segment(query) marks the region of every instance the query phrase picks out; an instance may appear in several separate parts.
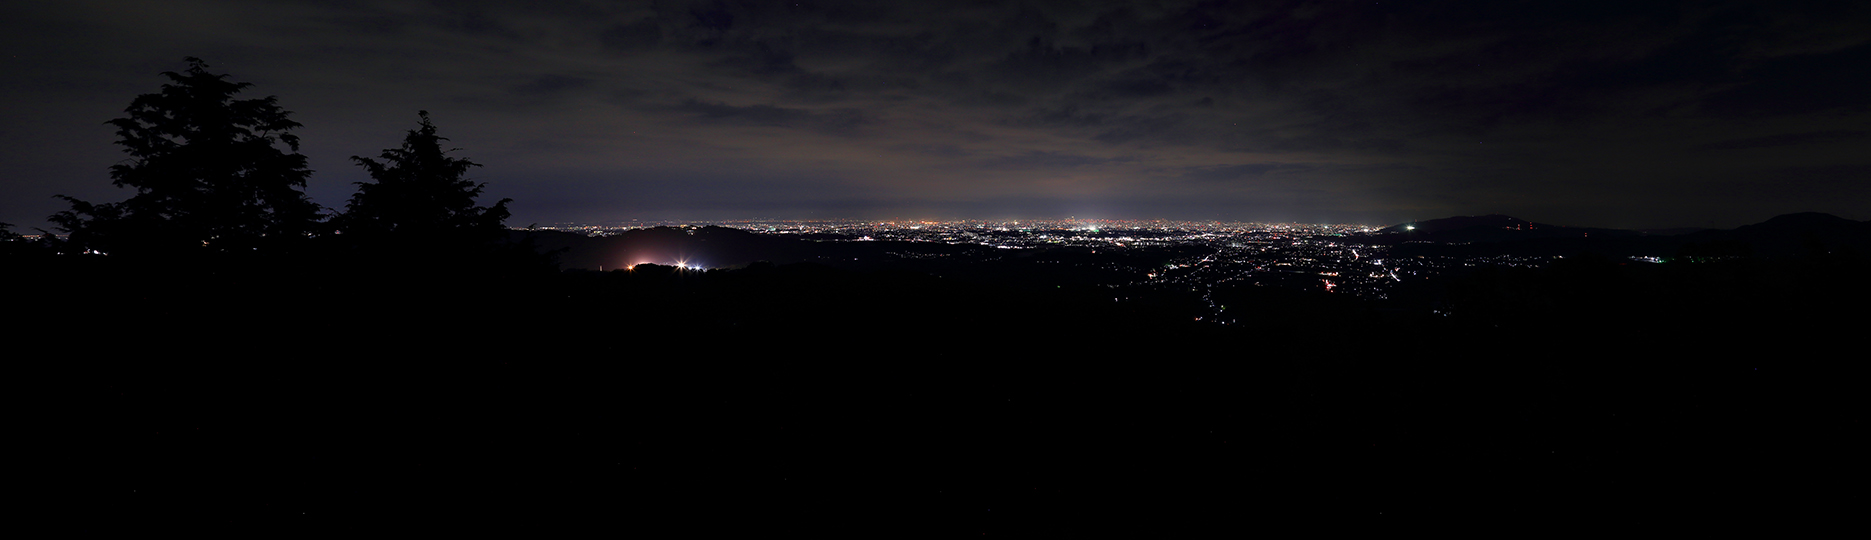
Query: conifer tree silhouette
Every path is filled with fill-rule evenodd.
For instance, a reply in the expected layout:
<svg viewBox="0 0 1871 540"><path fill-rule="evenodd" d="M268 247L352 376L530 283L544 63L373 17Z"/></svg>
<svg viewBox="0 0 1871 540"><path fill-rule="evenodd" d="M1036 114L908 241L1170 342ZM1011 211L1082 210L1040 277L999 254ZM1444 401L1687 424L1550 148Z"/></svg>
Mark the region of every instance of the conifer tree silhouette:
<svg viewBox="0 0 1871 540"><path fill-rule="evenodd" d="M299 138L290 132L299 126L272 96L256 99L234 99L252 83L228 81L228 75L210 73L201 58L187 57L188 70L161 74L170 81L159 92L137 96L126 110L128 116L107 122L117 128L118 142L130 159L109 169L114 185L137 189L137 193L122 203L94 204L61 194L73 207L49 217L77 248L114 252L151 253L171 255L202 252L239 253L291 244L307 237L317 224L319 208L302 191L310 174L306 157L298 153Z"/></svg>
<svg viewBox="0 0 1871 540"><path fill-rule="evenodd" d="M354 156L353 161L364 167L375 182L357 182L358 190L349 201L346 213L339 218L345 234L360 235L359 241L421 242L459 247L465 244L482 244L496 241L504 232L504 222L510 215L507 205L512 199L502 199L490 207L477 206L475 201L486 185L466 179L467 170L481 165L464 158L450 157L440 144L449 139L439 136L426 111L419 111L420 126L408 132L400 148L385 149L376 159Z"/></svg>

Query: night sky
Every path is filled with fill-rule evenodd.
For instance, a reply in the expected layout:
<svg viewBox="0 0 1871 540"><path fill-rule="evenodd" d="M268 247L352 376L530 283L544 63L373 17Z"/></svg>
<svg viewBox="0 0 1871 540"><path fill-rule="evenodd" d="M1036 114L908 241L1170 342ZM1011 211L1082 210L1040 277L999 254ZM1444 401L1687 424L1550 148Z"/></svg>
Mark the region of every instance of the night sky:
<svg viewBox="0 0 1871 540"><path fill-rule="evenodd" d="M132 195L110 184L107 168L123 159L108 121L195 56L293 112L314 174L307 190L319 204L339 209L365 174L348 159L397 145L423 109L489 185L484 201L513 197L511 225L641 219L1126 218L1388 223L1497 212L1551 224L1610 227L1734 227L1801 210L1871 218L1871 3L1565 1L972 2L770 1L108 1L6 2L0 12L6 76L0 94L0 220L27 234L64 206L53 194L109 203Z"/></svg>

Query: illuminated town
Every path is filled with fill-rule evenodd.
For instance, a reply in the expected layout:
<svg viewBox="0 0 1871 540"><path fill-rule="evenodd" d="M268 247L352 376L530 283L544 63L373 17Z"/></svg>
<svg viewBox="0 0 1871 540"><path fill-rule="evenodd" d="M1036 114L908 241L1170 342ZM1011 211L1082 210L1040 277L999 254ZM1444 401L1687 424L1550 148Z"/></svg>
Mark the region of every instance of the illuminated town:
<svg viewBox="0 0 1871 540"><path fill-rule="evenodd" d="M788 235L819 242L903 242L993 249L969 252L901 250L884 252L903 261L952 258L956 264L990 265L999 262L998 272L1017 259L1028 272L1048 272L1062 282L1112 288L1114 303L1141 297L1198 297L1202 320L1230 325L1228 291L1244 287L1266 287L1353 296L1370 300L1388 300L1395 289L1452 272L1490 266L1539 267L1550 261L1550 257L1510 256L1460 257L1425 255L1393 257L1394 246L1366 241L1382 226L1347 224L1251 223L1205 221L1064 219L1005 221L789 221L777 220L638 222L625 226L563 224L549 228L597 237L617 235L630 230L660 227L697 229L710 226L733 228L764 235ZM684 261L676 265L703 269L707 264Z"/></svg>

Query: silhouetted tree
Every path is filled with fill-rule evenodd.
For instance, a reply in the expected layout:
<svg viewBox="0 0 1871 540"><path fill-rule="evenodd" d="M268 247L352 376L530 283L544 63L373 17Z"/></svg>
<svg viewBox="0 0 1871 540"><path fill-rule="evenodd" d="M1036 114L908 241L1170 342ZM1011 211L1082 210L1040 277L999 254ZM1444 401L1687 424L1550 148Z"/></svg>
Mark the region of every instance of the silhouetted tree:
<svg viewBox="0 0 1871 540"><path fill-rule="evenodd" d="M440 144L448 139L439 136L426 111L419 111L419 127L408 132L401 147L383 150L378 159L353 156L354 161L365 168L375 182L357 182L358 190L348 203L346 213L338 219L345 235L360 235L364 241L387 240L451 245L492 243L505 235L504 222L510 215L506 206L512 199L502 199L490 207L477 206L474 202L486 186L465 178L469 169L480 165L464 158L450 157Z"/></svg>
<svg viewBox="0 0 1871 540"><path fill-rule="evenodd" d="M136 189L138 193L122 203L93 204L59 194L73 206L48 218L70 234L75 247L108 251L122 250L176 254L196 251L241 252L305 238L313 229L320 208L302 192L309 174L306 157L297 153L299 140L289 131L302 126L278 106L276 97L240 100L234 97L252 84L227 81L227 75L209 73L203 60L189 56L185 73L163 72L169 81L158 93L139 95L126 110L128 117L111 120L129 161L110 167L114 185Z"/></svg>
<svg viewBox="0 0 1871 540"><path fill-rule="evenodd" d="M33 246L24 238L10 230L11 224L0 222L0 258L13 257L26 252Z"/></svg>

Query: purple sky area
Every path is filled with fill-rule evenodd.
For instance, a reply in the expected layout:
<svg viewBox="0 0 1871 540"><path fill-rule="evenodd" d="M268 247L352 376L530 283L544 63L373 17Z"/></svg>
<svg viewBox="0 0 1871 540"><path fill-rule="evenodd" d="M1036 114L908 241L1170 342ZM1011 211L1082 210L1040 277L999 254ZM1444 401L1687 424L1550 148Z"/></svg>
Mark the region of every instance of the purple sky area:
<svg viewBox="0 0 1871 540"><path fill-rule="evenodd" d="M339 209L365 174L348 159L397 145L423 109L489 185L484 202L511 196L514 224L641 219L836 218L1146 218L1391 223L1456 215L1502 213L1546 223L1610 227L1737 226L1800 210L1871 218L1871 3L1566 1L966 2L793 1L64 1L0 5L0 36L8 76L0 89L0 220L27 234L64 206L54 193L107 203L131 195L110 185L106 168L124 158L106 122L194 55L293 112L314 173L307 190L320 204Z"/></svg>

